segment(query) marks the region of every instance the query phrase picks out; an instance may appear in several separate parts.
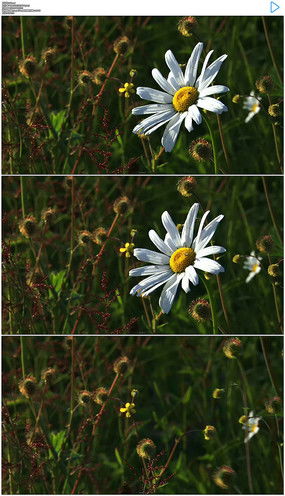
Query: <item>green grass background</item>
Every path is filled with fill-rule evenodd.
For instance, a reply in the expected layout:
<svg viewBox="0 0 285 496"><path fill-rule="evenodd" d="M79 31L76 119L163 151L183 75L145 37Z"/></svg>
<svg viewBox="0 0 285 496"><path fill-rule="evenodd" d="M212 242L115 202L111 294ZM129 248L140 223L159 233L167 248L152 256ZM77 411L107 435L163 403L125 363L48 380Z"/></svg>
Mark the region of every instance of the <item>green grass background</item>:
<svg viewBox="0 0 285 496"><path fill-rule="evenodd" d="M282 177L266 177L265 182L274 223L267 202L262 177L198 177L194 195L189 198L182 197L177 190L178 177L78 177L71 182L62 177L3 177L3 333L46 333L67 334L71 332L92 334L103 333L210 333L214 332L234 334L238 333L275 334L281 332L276 307L282 320L282 272L283 248L279 237L282 232L283 214L282 210L283 182ZM167 209L176 224L183 224L190 207L196 200L202 205L196 224L196 233L203 210L210 209L209 221L221 214L225 215L212 241L228 250L219 260L226 270L220 277L224 302L228 316L228 323L224 314L216 276L207 281L208 295L202 281L203 273L199 270L200 282L188 295L180 291L170 313L154 319L159 313L158 300L161 289L156 290L146 301L146 314L140 298L128 294L130 290L142 278L127 276L130 268L145 265L132 256L128 259L118 251L130 240L132 228L137 231L133 240L136 247L155 249L148 237L148 230L155 229L161 237L165 234L160 215ZM78 247L78 235L84 228L92 232L101 225L108 230L114 220L113 201L124 194L130 199L131 211L126 215L121 215L116 223L99 261L97 256L101 247L93 243ZM262 253L262 271L247 285L245 280L249 272L243 269L242 264L234 264L231 259L236 253L247 257L256 247L256 241L266 233L272 236L274 244L270 257ZM188 307L194 299L203 297L211 302L217 322L216 331L212 322L198 323L189 316ZM26 238L19 232L19 225L23 218L23 208L24 216L33 215L37 222L37 233L31 238ZM55 208L56 212L50 225L43 227L40 213L49 207ZM280 277L272 278L267 273L268 263L279 263ZM40 279L32 287L27 284L29 275L35 269Z"/></svg>
<svg viewBox="0 0 285 496"><path fill-rule="evenodd" d="M243 337L238 359L227 359L222 350L224 339L219 337L75 337L72 345L69 338L47 337L3 337L3 399L4 405L3 422L3 493L8 494L70 494L81 468L85 469L75 494L142 493L141 477L143 468L135 450L138 441L149 437L157 444L155 468L164 466L176 439L187 431L178 445L163 479L171 477L163 487L155 488L157 494L251 494L248 477L244 436L239 418L251 409L262 418L259 431L248 444L253 494L283 494L279 452L281 448L282 414L269 414L265 409L265 401L277 395L282 395L282 337L261 337ZM90 458L86 457L87 446L90 442L90 429L101 407L94 403L89 407L78 406L78 393L84 389L92 392L98 387L110 387L115 376L111 364L122 355L127 355L130 361L128 372L121 376L108 402L91 444ZM212 477L216 469L223 465L231 466L236 473L230 480L229 490L224 490L214 484ZM18 390L18 382L24 375L33 374L38 382L38 392L29 400L23 397ZM130 391L134 388L138 390L135 415L126 420L118 411L130 398ZM56 367L57 371L45 393L40 379L41 373L46 367ZM26 439L32 433L35 423L33 411L37 414L42 403L37 435L30 445ZM202 431L207 424L216 427L216 435L209 441L204 440ZM217 387L225 389L222 399L212 399L212 392ZM43 439L54 448L54 452L46 448ZM70 405L74 410L70 420ZM66 435L70 424L70 436Z"/></svg>
<svg viewBox="0 0 285 496"><path fill-rule="evenodd" d="M209 49L214 49L213 60L225 53L229 55L214 82L230 87L230 92L221 97L230 110L221 116L225 147L229 158L225 161L216 115L207 113L217 155L216 163L217 173L279 173L282 165L282 118L272 118L266 113L269 103L282 104L283 34L283 16L265 17L265 23L271 50L270 54L261 17L199 17L197 30L191 38L185 38L177 31L178 17L78 17L72 22L60 17L14 17L3 17L2 39L3 43L3 171L13 173L70 173L74 170L79 173L153 172L162 173L214 173L214 162L197 163L189 156L188 149L191 141L201 137L211 140L205 121L190 134L182 127L178 141L172 153L164 153L156 160L152 160L160 150L161 129L150 136L150 141L146 143L147 155L138 137L132 134L132 130L139 121L139 117L131 116L131 108L147 103L134 94L129 100L119 96L118 88L130 80L129 71L134 68L137 72L133 82L135 86L158 87L151 77L151 69L156 67L167 76L164 54L170 48L181 64L185 64L198 40L204 42L203 60ZM128 55L119 59L106 86L100 103L92 114L94 102L100 86L77 87L78 73L83 70L91 71L100 66L108 71L114 58L113 43L119 37L127 34L132 44L132 50ZM272 77L274 84L270 97L262 95L262 110L248 125L243 122L248 112L242 109L242 102L237 105L231 102L235 94L246 96L255 88L255 81L267 73ZM23 56L34 55L39 65L38 75L30 80L21 75L18 68ZM41 63L41 52L50 47L57 47L57 54L48 69ZM39 124L27 125L28 110L39 109Z"/></svg>

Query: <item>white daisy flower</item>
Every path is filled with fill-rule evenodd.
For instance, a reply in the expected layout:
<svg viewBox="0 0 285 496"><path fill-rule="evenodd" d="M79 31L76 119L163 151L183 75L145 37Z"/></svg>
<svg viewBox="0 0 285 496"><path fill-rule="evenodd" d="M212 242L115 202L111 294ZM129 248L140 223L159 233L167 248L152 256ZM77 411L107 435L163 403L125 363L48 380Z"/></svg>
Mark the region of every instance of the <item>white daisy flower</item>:
<svg viewBox="0 0 285 496"><path fill-rule="evenodd" d="M243 268L250 271L250 272L246 279L246 283L250 282L254 276L256 276L261 270L261 265L260 261L262 260L262 257L256 257L255 255L255 251L251 251L250 256L247 256L243 266Z"/></svg>
<svg viewBox="0 0 285 496"><path fill-rule="evenodd" d="M254 91L251 91L250 96L245 98L243 106L244 109L249 110L249 114L247 116L245 120L245 123L247 123L260 111L261 107L260 102L254 95Z"/></svg>
<svg viewBox="0 0 285 496"><path fill-rule="evenodd" d="M159 287L164 284L159 301L159 304L163 312L167 314L171 309L180 281L183 290L187 293L190 291L190 282L195 286L199 284L199 279L196 269L213 274L218 274L224 272L224 268L216 261L207 256L226 252L225 248L218 246L212 246L206 247L212 238L220 221L223 219L224 215L219 215L203 228L209 211L205 212L201 220L196 237L194 239L194 228L199 208L199 204L195 203L189 211L180 236L176 226L167 211L163 212L161 219L166 232L164 240L162 240L154 230L149 230L149 238L161 253L143 248L136 248L134 251L134 256L141 261L153 264L130 270L129 276L149 276L131 289L130 294L140 296L146 296Z"/></svg>
<svg viewBox="0 0 285 496"><path fill-rule="evenodd" d="M251 411L247 419L242 427L246 432L244 442L247 443L254 435L258 433L259 429L259 428L258 424L261 419L261 417L254 417L254 413L255 412Z"/></svg>
<svg viewBox="0 0 285 496"><path fill-rule="evenodd" d="M161 142L166 152L170 152L173 148L177 139L182 122L185 121L185 127L190 133L193 129L193 121L198 125L202 123L202 116L199 109L200 108L219 114L229 109L222 102L209 96L212 95L222 93L229 91L228 87L221 85L210 86L217 75L223 62L228 56L224 54L207 67L208 62L213 50L208 53L204 61L201 72L197 79L198 64L203 48L203 43L198 43L195 47L187 63L184 75L171 50L168 50L165 55L165 60L170 72L167 79L164 78L158 69L154 68L151 74L163 91L158 90L146 87L137 87L137 93L141 98L155 103L134 108L131 112L135 115L140 115L153 114L145 119L133 129L133 133L148 135L166 123L168 123L165 129Z"/></svg>

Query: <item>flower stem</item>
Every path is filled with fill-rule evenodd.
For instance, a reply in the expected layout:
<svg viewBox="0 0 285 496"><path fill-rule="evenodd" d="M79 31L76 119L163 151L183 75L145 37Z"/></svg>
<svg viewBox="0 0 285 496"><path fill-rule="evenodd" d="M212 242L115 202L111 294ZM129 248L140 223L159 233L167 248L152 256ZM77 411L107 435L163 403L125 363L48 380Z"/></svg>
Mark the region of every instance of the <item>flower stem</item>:
<svg viewBox="0 0 285 496"><path fill-rule="evenodd" d="M201 278L206 289L208 296L211 308L212 320L213 335L218 333L218 326L217 322L215 309L214 306L214 302L211 293L205 280L205 278Z"/></svg>
<svg viewBox="0 0 285 496"><path fill-rule="evenodd" d="M219 130L220 137L223 150L227 166L228 172L230 169L230 161L228 153L226 146L224 135L221 118L220 115L217 114L217 119Z"/></svg>
<svg viewBox="0 0 285 496"><path fill-rule="evenodd" d="M266 198L270 214L276 233L281 244L281 245L283 244L282 237L277 225L274 214L272 208L271 202L269 197L268 190L265 177L261 175L262 179L263 185Z"/></svg>
<svg viewBox="0 0 285 496"><path fill-rule="evenodd" d="M210 125L208 120L205 115L204 118L204 119L206 123L210 136L212 144L213 154L214 170L215 174L218 174L217 158L216 145L213 133Z"/></svg>
<svg viewBox="0 0 285 496"><path fill-rule="evenodd" d="M271 44L267 27L266 23L265 18L266 17L262 16L262 20L264 31L265 36L268 47L273 65L275 69L277 75L281 85L283 84L282 78L280 73L279 70L277 63L276 63L274 55Z"/></svg>
<svg viewBox="0 0 285 496"><path fill-rule="evenodd" d="M272 121L271 124L273 133L275 148L276 155L279 167L281 171L282 174L283 172L283 171L281 163L281 157L279 151L277 137L276 129L274 124ZM270 105L272 104L270 96L268 95L269 106Z"/></svg>

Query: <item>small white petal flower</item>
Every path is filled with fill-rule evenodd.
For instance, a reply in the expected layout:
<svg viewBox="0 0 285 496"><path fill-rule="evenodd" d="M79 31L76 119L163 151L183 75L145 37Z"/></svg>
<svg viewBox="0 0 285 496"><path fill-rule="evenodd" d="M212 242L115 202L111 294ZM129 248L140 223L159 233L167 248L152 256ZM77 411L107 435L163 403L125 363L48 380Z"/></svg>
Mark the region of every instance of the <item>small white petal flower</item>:
<svg viewBox="0 0 285 496"><path fill-rule="evenodd" d="M262 257L256 257L254 251L250 252L250 256L246 257L246 259L244 263L243 268L250 271L250 272L246 279L246 283L250 282L261 270L261 265L260 261L262 260Z"/></svg>
<svg viewBox="0 0 285 496"><path fill-rule="evenodd" d="M254 91L251 91L250 96L245 98L243 106L243 108L249 111L249 112L245 120L245 123L247 123L260 111L261 107L260 102L254 95Z"/></svg>
<svg viewBox="0 0 285 496"><path fill-rule="evenodd" d="M244 443L247 443L253 436L257 434L259 430L259 425L258 427L259 422L261 419L261 417L254 417L254 413L255 412L251 411L247 419L242 427L246 432L245 431L245 436Z"/></svg>
<svg viewBox="0 0 285 496"><path fill-rule="evenodd" d="M223 62L228 57L224 54L207 67L208 61L213 51L209 52L204 61L200 76L197 79L198 64L203 48L203 43L198 43L194 48L192 53L187 63L184 74L170 49L165 53L165 60L170 72L166 80L157 69L152 69L152 75L154 79L163 91L158 90L146 87L137 87L137 93L141 98L156 103L135 108L131 111L135 115L143 115L152 114L137 125L133 130L133 133L149 135L163 125L167 123L161 142L164 147L166 152L170 152L173 148L177 139L182 122L184 121L186 129L190 132L193 130L193 123L199 125L202 121L202 116L199 109L204 109L219 114L229 109L222 102L209 95L224 93L230 90L226 86L220 85L216 85L210 86L217 75Z"/></svg>
<svg viewBox="0 0 285 496"><path fill-rule="evenodd" d="M134 255L138 260L151 263L151 265L133 269L129 272L129 276L148 276L130 290L130 294L140 296L146 296L162 285L164 284L159 301L159 305L164 313L169 313L171 308L178 288L180 283L183 290L187 293L190 291L190 283L195 286L199 284L199 279L196 269L213 274L218 274L224 272L224 268L216 261L207 257L226 252L225 248L218 246L206 246L211 240L214 235L218 225L224 216L220 215L214 219L204 227L205 221L210 211L205 212L201 220L196 237L194 239L194 228L199 208L199 204L195 203L188 212L181 234L179 232L176 226L167 211L163 212L161 219L166 232L164 240L160 238L154 230L149 230L149 238L160 252L139 248L134 249Z"/></svg>

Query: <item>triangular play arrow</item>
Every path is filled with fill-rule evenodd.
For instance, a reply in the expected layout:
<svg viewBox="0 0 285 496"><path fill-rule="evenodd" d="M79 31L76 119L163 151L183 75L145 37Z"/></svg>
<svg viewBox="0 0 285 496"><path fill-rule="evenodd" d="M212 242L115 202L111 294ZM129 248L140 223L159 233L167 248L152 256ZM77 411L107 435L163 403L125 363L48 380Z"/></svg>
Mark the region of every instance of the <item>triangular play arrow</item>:
<svg viewBox="0 0 285 496"><path fill-rule="evenodd" d="M274 2L272 0L270 3L270 12L273 13L279 9L281 7Z"/></svg>

